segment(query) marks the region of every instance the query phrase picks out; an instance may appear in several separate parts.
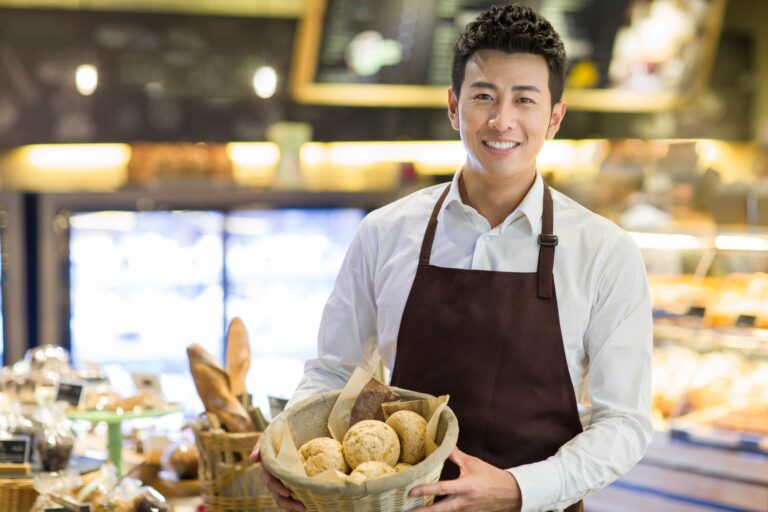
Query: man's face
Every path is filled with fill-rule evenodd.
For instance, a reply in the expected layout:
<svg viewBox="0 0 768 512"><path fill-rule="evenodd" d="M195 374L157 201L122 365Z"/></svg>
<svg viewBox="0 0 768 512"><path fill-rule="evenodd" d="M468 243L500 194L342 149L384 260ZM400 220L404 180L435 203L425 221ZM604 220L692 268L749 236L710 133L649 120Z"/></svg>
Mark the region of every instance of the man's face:
<svg viewBox="0 0 768 512"><path fill-rule="evenodd" d="M453 90L449 89L449 115L453 128L459 132L468 157L464 169L464 173L480 173L492 178L534 179L536 159L546 139L554 137L565 113L565 105L562 101L551 108L551 97L548 85L548 70L545 59L539 55L527 53L510 54L496 50L482 50L475 53L467 62L460 97L456 97Z"/></svg>

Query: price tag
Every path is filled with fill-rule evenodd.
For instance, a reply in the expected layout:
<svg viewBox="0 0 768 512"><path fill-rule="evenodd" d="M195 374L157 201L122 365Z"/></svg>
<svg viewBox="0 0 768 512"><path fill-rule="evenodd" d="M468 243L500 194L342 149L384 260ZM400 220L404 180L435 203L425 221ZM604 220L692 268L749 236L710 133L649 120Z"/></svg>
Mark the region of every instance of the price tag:
<svg viewBox="0 0 768 512"><path fill-rule="evenodd" d="M44 512L92 512L91 504L83 504L71 498L62 496L52 495L50 496L53 501L62 506L46 508L45 507Z"/></svg>
<svg viewBox="0 0 768 512"><path fill-rule="evenodd" d="M703 318L705 315L705 309L707 308L700 306L691 306L688 311L686 315L694 317Z"/></svg>
<svg viewBox="0 0 768 512"><path fill-rule="evenodd" d="M162 389L158 374L136 373L131 374L137 392L151 392L162 396Z"/></svg>
<svg viewBox="0 0 768 512"><path fill-rule="evenodd" d="M735 325L738 327L754 327L756 320L756 315L739 315L736 321Z"/></svg>
<svg viewBox="0 0 768 512"><path fill-rule="evenodd" d="M9 439L4 439L0 440L0 463L22 464L29 463L31 442L30 441L30 437L25 435L19 435L17 436L13 436Z"/></svg>
<svg viewBox="0 0 768 512"><path fill-rule="evenodd" d="M84 384L80 383L63 381L59 383L56 396L56 401L63 401L68 403L74 407L79 407L83 397Z"/></svg>

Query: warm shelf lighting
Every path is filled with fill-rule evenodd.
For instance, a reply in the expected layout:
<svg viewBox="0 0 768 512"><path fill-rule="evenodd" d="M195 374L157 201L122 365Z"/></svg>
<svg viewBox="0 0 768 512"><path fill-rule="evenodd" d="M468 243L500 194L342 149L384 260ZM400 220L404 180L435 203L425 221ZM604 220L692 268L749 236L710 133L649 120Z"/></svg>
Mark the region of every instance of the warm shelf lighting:
<svg viewBox="0 0 768 512"><path fill-rule="evenodd" d="M129 144L58 144L56 145L29 145L21 148L22 160L34 168L50 170L85 170L97 168L106 168L125 167L129 161L131 152Z"/></svg>
<svg viewBox="0 0 768 512"><path fill-rule="evenodd" d="M273 177L275 169L280 159L280 152L277 144L265 142L266 143L230 143L226 145L226 152L232 163L235 181L244 185L267 185Z"/></svg>

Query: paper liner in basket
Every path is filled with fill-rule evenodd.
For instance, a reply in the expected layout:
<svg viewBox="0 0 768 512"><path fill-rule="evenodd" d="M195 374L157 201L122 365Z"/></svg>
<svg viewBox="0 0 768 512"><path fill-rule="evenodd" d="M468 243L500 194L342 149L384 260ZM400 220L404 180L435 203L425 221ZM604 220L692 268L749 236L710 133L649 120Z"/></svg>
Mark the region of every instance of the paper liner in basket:
<svg viewBox="0 0 768 512"><path fill-rule="evenodd" d="M373 390L373 393L380 393L381 397L397 397L387 386L372 378L372 372L357 368L339 395L330 413L328 420L328 429L334 439L341 442L354 420L350 422L355 405L363 390ZM423 416L427 421L425 444L427 457L438 448L435 441L441 412L447 407L449 396L444 395L434 399L379 403L381 416L385 419L399 410L410 410ZM273 424L274 433L273 442L277 462L290 471L306 476L302 462L285 418L280 415ZM338 471L330 469L312 477L321 480L338 483L342 485L360 485L348 482L348 476ZM366 401L376 404L377 398L365 397Z"/></svg>

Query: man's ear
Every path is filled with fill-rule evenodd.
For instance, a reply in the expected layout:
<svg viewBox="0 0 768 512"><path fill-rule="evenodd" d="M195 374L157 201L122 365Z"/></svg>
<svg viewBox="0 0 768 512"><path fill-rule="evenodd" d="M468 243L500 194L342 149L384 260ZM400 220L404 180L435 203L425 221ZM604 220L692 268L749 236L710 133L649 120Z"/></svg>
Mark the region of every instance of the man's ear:
<svg viewBox="0 0 768 512"><path fill-rule="evenodd" d="M564 101L560 101L553 106L552 112L550 117L550 121L547 132L547 138L552 140L559 129L565 115L566 111L566 104Z"/></svg>
<svg viewBox="0 0 768 512"><path fill-rule="evenodd" d="M447 91L448 93L448 115L452 126L454 130L458 131L459 129L458 101L458 98L454 91L452 87L449 87Z"/></svg>

